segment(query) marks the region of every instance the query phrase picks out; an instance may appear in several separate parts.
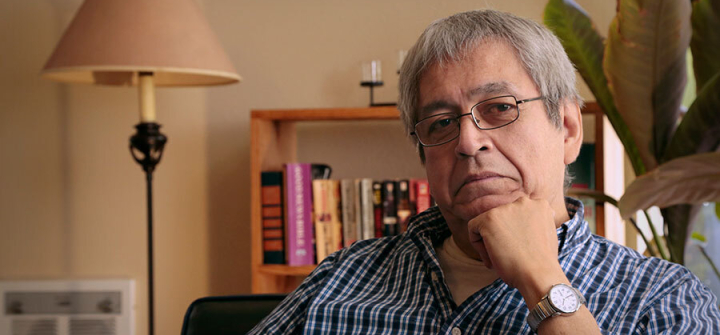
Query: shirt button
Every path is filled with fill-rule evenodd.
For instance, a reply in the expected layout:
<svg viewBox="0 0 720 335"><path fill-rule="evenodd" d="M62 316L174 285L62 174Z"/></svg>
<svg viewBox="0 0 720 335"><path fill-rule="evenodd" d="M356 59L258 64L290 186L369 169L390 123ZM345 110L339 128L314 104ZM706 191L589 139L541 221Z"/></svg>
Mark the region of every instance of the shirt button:
<svg viewBox="0 0 720 335"><path fill-rule="evenodd" d="M452 335L462 335L462 331L459 329L460 328L454 327L451 332Z"/></svg>
<svg viewBox="0 0 720 335"><path fill-rule="evenodd" d="M431 279L434 281L438 281L438 277L436 273L435 272L431 272ZM453 332L453 335L457 335L459 334L454 334Z"/></svg>

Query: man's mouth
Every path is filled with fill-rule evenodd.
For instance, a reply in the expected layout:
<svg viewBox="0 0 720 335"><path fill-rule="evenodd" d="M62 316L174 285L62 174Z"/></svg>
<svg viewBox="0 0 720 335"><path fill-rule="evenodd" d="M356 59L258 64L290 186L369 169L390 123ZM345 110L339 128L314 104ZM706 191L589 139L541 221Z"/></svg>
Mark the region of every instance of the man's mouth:
<svg viewBox="0 0 720 335"><path fill-rule="evenodd" d="M480 183L494 180L505 177L504 176L494 172L483 172L479 173L472 174L465 178L465 179L455 193L459 193L464 187L470 184L476 183Z"/></svg>

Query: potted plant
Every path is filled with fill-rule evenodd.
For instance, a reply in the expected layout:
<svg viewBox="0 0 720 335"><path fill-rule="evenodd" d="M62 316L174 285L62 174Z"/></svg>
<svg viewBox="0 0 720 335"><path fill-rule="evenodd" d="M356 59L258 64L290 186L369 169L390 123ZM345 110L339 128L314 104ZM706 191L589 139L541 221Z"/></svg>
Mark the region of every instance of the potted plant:
<svg viewBox="0 0 720 335"><path fill-rule="evenodd" d="M664 244L656 231L652 231L657 251L653 251L649 239L638 229L652 254L682 264L691 219L699 204L706 202L716 202L716 211L720 211L720 140L720 0L617 0L617 13L610 26L607 40L599 35L590 18L584 10L572 0L549 0L544 12L544 22L560 39L563 46L613 127L623 145L637 178L628 187L619 202L602 194L594 194L596 198L617 205L623 218L629 218L640 209L647 216L647 209L655 205L661 208L665 231ZM686 112L681 109L681 102L688 75L686 61L689 46L697 90L696 97Z"/></svg>

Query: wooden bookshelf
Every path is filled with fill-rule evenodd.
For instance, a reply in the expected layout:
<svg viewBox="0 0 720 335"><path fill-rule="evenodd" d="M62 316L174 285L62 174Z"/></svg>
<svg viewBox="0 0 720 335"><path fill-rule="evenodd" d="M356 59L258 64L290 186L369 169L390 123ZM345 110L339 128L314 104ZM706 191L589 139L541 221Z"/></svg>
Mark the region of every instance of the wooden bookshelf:
<svg viewBox="0 0 720 335"><path fill-rule="evenodd" d="M297 161L297 149L296 122L317 121L389 120L399 120L399 113L395 107L374 107L370 108L303 109L287 110L256 110L251 112L251 249L252 293L269 293L290 292L313 270L314 266L295 267L284 265L263 265L261 208L260 197L261 184L260 177L262 171L271 170L281 170L284 163Z"/></svg>
<svg viewBox="0 0 720 335"><path fill-rule="evenodd" d="M261 172L269 170L282 170L284 163L297 161L297 137L296 122L372 120L399 120L399 113L395 107L369 107L364 108L293 109L289 110L255 110L251 112L251 253L252 293L285 293L294 290L305 277L312 272L315 266L306 266L296 267L284 265L263 265L261 205ZM590 102L583 112L595 114L596 172L596 187L602 190L602 114L596 104ZM602 210L598 206L597 212L598 233L603 231L601 214Z"/></svg>

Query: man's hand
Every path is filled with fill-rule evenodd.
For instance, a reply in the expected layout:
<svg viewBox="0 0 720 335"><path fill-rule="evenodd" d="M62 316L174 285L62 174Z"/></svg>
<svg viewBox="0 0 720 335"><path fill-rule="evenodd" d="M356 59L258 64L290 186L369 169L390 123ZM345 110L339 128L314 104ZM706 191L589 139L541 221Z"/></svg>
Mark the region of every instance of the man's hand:
<svg viewBox="0 0 720 335"><path fill-rule="evenodd" d="M556 232L555 213L546 200L535 200L524 196L511 203L490 210L471 220L468 224L469 241L487 267L495 270L500 277L506 284L519 290L529 306L535 306L552 285L559 283L569 283L558 262L558 242Z"/></svg>

